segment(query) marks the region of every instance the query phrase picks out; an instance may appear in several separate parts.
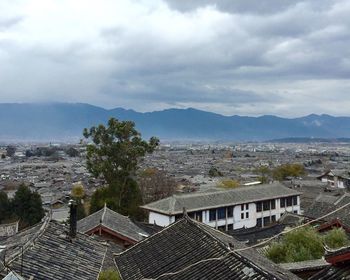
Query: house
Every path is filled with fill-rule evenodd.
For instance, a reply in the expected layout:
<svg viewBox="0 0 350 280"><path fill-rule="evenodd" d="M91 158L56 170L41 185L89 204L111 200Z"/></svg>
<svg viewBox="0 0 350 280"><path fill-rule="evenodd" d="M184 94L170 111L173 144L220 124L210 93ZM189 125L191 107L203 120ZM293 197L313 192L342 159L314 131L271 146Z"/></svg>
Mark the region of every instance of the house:
<svg viewBox="0 0 350 280"><path fill-rule="evenodd" d="M300 192L286 187L279 183L273 183L271 184L245 186L225 191L213 191L201 192L183 195L175 195L143 206L141 207L149 212L149 223L155 223L161 226L167 226L172 223L181 218L183 209L185 208L189 216L194 219L217 229L224 230L229 230L243 228L264 227L275 222L286 212L300 213Z"/></svg>
<svg viewBox="0 0 350 280"><path fill-rule="evenodd" d="M5 224L0 224L0 237L4 237L11 236L17 233L18 231L19 225L19 221L16 221L16 222Z"/></svg>
<svg viewBox="0 0 350 280"><path fill-rule="evenodd" d="M313 276L309 280L326 280L337 279L341 280L350 279L350 247L346 247L336 250L332 251L328 251L325 256L325 260L332 265L326 268Z"/></svg>
<svg viewBox="0 0 350 280"><path fill-rule="evenodd" d="M78 221L77 226L78 231L89 235L94 234L101 236L104 240L110 240L120 245L125 248L138 242L142 240L149 235L149 234L137 225L128 217L120 214L110 209L105 205L102 209Z"/></svg>
<svg viewBox="0 0 350 280"><path fill-rule="evenodd" d="M339 197L321 193L315 200L311 206L307 209L305 211L304 215L309 218L315 219L326 215L338 208L342 208L340 210L322 219L322 222L327 222L331 223L335 226L334 222L338 221L338 223L340 222L345 230L350 226L350 204L350 193L345 193Z"/></svg>
<svg viewBox="0 0 350 280"><path fill-rule="evenodd" d="M11 271L21 275L24 279L49 280L63 280L67 279L86 280L96 280L100 272L111 257L110 246L104 242L100 242L86 235L80 233L76 233L74 223L69 228L55 221L50 221L48 216L44 221L28 229L6 238L0 240L0 248L2 248L3 254L0 263L0 279L8 275ZM71 216L71 221L75 219Z"/></svg>
<svg viewBox="0 0 350 280"><path fill-rule="evenodd" d="M185 216L159 232L140 242L123 252L116 255L115 260L116 265L122 280L139 280L144 279L173 280L187 280L214 279L227 280L231 279L240 280L265 280L269 279L282 280L294 280L301 279L268 260L253 249L246 247L243 243L239 242L232 237L202 223L196 221L185 215Z"/></svg>
<svg viewBox="0 0 350 280"><path fill-rule="evenodd" d="M316 177L323 182L327 182L329 186L342 189L346 188L350 188L350 176L349 172L345 171L335 170L329 170L322 174L323 175Z"/></svg>

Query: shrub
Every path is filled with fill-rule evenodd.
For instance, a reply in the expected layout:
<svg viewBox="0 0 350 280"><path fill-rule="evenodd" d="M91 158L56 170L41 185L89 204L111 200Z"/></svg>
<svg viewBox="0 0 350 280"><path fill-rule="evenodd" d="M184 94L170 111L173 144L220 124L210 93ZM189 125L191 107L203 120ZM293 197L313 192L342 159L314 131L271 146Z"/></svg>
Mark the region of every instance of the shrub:
<svg viewBox="0 0 350 280"><path fill-rule="evenodd" d="M119 274L116 270L110 269L103 271L99 274L99 276L98 280L119 280L121 279Z"/></svg>
<svg viewBox="0 0 350 280"><path fill-rule="evenodd" d="M324 240L325 244L329 247L333 249L341 248L350 244L349 240L344 229L340 228L334 228L325 235Z"/></svg>

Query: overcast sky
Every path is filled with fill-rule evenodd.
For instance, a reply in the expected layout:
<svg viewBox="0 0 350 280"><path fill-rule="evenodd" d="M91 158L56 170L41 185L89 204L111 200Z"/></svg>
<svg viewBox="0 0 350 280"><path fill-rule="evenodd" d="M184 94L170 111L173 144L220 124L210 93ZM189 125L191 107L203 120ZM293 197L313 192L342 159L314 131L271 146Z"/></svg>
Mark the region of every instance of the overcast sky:
<svg viewBox="0 0 350 280"><path fill-rule="evenodd" d="M271 114L290 117L306 115L312 113L350 116L350 1L298 0L226 0L218 1L196 0L29 0L0 0L0 102L84 102L108 108L121 107L144 111L192 107L228 115L255 115Z"/></svg>

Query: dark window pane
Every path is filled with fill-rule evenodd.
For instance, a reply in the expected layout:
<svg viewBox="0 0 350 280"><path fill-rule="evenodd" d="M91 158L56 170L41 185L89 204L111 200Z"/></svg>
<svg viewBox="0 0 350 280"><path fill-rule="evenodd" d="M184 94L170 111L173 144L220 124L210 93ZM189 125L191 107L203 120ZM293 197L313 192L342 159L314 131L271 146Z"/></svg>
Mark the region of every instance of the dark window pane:
<svg viewBox="0 0 350 280"><path fill-rule="evenodd" d="M229 224L228 226L228 230L233 230L233 224Z"/></svg>
<svg viewBox="0 0 350 280"><path fill-rule="evenodd" d="M293 197L288 197L287 200L287 207L292 206L293 201L292 198Z"/></svg>
<svg viewBox="0 0 350 280"><path fill-rule="evenodd" d="M193 219L195 218L195 212L192 212L188 213L188 216Z"/></svg>
<svg viewBox="0 0 350 280"><path fill-rule="evenodd" d="M280 207L283 207L284 209L285 205L285 198L281 198L280 201Z"/></svg>
<svg viewBox="0 0 350 280"><path fill-rule="evenodd" d="M269 210L270 210L270 201L268 200L266 201L264 201L263 204L263 209L264 211Z"/></svg>
<svg viewBox="0 0 350 280"><path fill-rule="evenodd" d="M244 211L244 205L242 203L241 207L241 211Z"/></svg>
<svg viewBox="0 0 350 280"><path fill-rule="evenodd" d="M233 207L228 207L227 210L227 216L229 217L233 217Z"/></svg>
<svg viewBox="0 0 350 280"><path fill-rule="evenodd" d="M215 221L216 219L216 209L211 209L209 212L209 221Z"/></svg>
<svg viewBox="0 0 350 280"><path fill-rule="evenodd" d="M261 212L262 210L262 202L257 202L256 204L257 212Z"/></svg>
<svg viewBox="0 0 350 280"><path fill-rule="evenodd" d="M246 204L246 210L250 209L249 208L249 204Z"/></svg>
<svg viewBox="0 0 350 280"><path fill-rule="evenodd" d="M276 217L277 216L273 215L271 217L271 222L276 222Z"/></svg>
<svg viewBox="0 0 350 280"><path fill-rule="evenodd" d="M248 220L249 216L249 212L246 212L246 217Z"/></svg>
<svg viewBox="0 0 350 280"><path fill-rule="evenodd" d="M225 219L226 217L226 208L222 207L223 208L219 208L218 211L218 217L219 221L221 219Z"/></svg>
<svg viewBox="0 0 350 280"><path fill-rule="evenodd" d="M226 226L220 226L219 225L218 230L223 231L224 231L226 230Z"/></svg>
<svg viewBox="0 0 350 280"><path fill-rule="evenodd" d="M241 213L241 218L243 221L244 217L244 213Z"/></svg>
<svg viewBox="0 0 350 280"><path fill-rule="evenodd" d="M262 218L258 218L257 221L257 227L262 227Z"/></svg>
<svg viewBox="0 0 350 280"><path fill-rule="evenodd" d="M293 196L293 205L297 205L298 204L297 200L297 196Z"/></svg>
<svg viewBox="0 0 350 280"><path fill-rule="evenodd" d="M195 219L198 221L202 222L202 212L201 211L197 211L195 214Z"/></svg>
<svg viewBox="0 0 350 280"><path fill-rule="evenodd" d="M276 209L276 202L273 198L273 200L271 200L271 209Z"/></svg>
<svg viewBox="0 0 350 280"><path fill-rule="evenodd" d="M264 226L268 226L270 223L270 217L264 217L263 220Z"/></svg>

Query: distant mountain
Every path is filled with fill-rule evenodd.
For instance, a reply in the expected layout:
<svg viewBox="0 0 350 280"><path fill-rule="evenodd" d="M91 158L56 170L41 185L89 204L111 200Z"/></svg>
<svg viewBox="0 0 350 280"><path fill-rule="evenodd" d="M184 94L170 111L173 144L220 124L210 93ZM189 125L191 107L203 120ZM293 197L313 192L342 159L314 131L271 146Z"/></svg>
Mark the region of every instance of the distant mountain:
<svg viewBox="0 0 350 280"><path fill-rule="evenodd" d="M144 137L156 136L164 140L197 140L210 141L215 140L230 141L265 141L270 139L289 138L324 138L329 139L350 138L350 117L335 117L328 115L318 115L314 114L299 118L290 119L267 115L259 117L233 116L224 116L191 108L187 109L173 109L144 113L118 108L108 110L87 104L57 103L44 104L28 103L19 104L15 103L2 103L0 107L0 141L76 141L81 138L83 128L102 123L105 124L110 117L115 117L121 120L133 120Z"/></svg>

